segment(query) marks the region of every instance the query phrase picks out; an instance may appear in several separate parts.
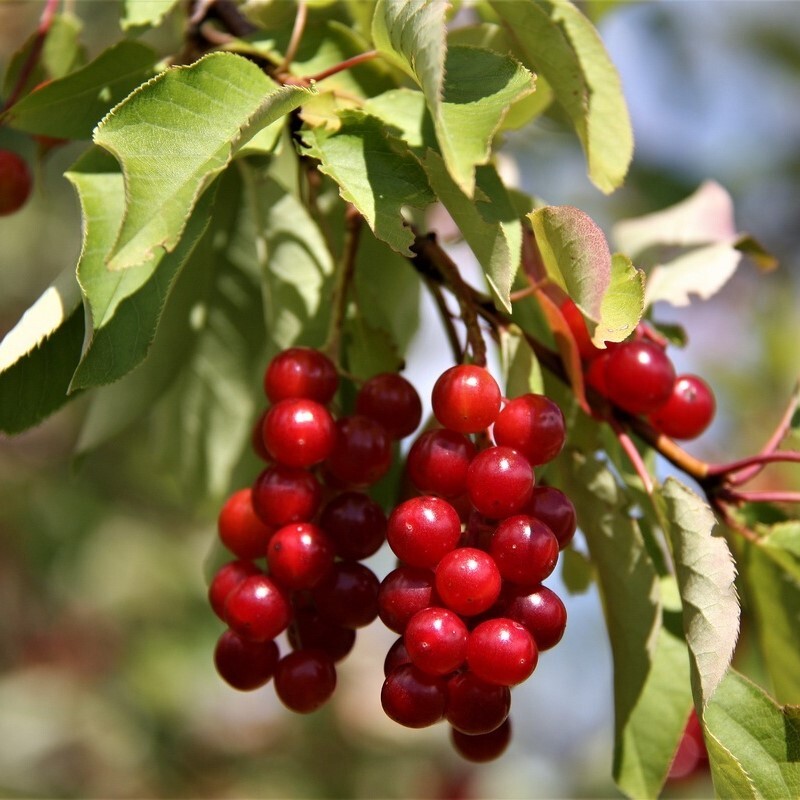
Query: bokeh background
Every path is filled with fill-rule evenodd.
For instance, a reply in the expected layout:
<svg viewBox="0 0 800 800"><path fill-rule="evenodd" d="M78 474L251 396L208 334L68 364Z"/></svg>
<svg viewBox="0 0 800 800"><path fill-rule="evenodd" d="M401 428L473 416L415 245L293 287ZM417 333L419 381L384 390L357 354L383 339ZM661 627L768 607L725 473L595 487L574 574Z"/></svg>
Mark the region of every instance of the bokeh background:
<svg viewBox="0 0 800 800"><path fill-rule="evenodd" d="M221 625L207 609L204 565L214 538L217 504L185 489L154 460L140 428L76 463L71 453L85 406L81 398L34 431L0 441L0 797L418 798L594 798L619 796L610 779L613 715L610 654L596 591L570 597L556 575L550 583L568 604L569 625L560 646L544 654L534 677L513 692L514 742L505 756L491 766L469 767L451 753L444 730L405 731L384 718L379 701L383 655L395 636L376 625L360 632L355 650L339 669L339 686L330 706L308 718L284 712L269 686L249 695L230 690L214 673L211 656ZM799 370L800 300L800 3L765 0L695 0L691 2L610 3L597 22L626 88L638 147L627 187L606 199L587 182L582 154L572 135L550 118L507 140L504 153L522 188L550 202L579 205L609 232L615 220L662 208L690 194L706 178L714 178L733 194L739 228L753 234L781 260L781 270L765 276L747 261L717 297L685 309L657 308L658 320L685 325L690 343L675 359L680 368L705 374L718 394L720 413L711 430L689 449L707 459L733 458L754 451L776 424ZM54 151L38 165L36 194L20 214L0 220L0 335L4 334L57 273L77 259L81 242L78 201L62 175L82 149L71 145ZM449 360L432 307L426 303L422 329L408 357L409 374L424 395ZM73 0L91 55L118 37L117 2ZM40 2L0 0L0 69L38 20ZM702 775L667 786L668 797L712 797L710 782ZM177 23L160 34L165 52L180 34ZM380 576L391 568L387 554L371 559Z"/></svg>

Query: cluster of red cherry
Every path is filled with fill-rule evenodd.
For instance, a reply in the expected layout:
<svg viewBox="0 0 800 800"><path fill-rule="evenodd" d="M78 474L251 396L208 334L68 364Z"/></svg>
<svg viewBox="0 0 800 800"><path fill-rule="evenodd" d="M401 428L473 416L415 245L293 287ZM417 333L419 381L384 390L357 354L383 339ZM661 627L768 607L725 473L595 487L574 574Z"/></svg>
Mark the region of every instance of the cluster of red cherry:
<svg viewBox="0 0 800 800"><path fill-rule="evenodd" d="M320 351L294 347L275 356L265 372L264 388L271 405L263 412L253 431L253 448L268 464L251 486L231 494L219 514L218 529L221 541L237 558L219 568L209 587L210 606L229 627L218 640L214 658L219 675L237 690L253 690L273 680L277 696L291 710L304 714L315 710L328 700L336 685L335 664L351 652L358 629L376 619L379 579L361 560L375 553L385 541L386 514L364 491L384 476L392 464L392 441L408 435L418 426L422 411L420 399L412 385L398 374L381 374L363 383L356 398L356 413L335 419L328 408L340 383L333 363ZM286 631L291 651L281 656L275 638ZM266 570L254 562L266 558Z"/></svg>
<svg viewBox="0 0 800 800"><path fill-rule="evenodd" d="M584 366L584 373L587 384L620 408L632 414L644 415L655 428L671 438L685 440L696 438L708 427L714 417L716 405L713 391L701 377L693 374L676 375L674 366L666 351L666 345L645 326L640 326L632 339L620 343L606 342L606 349L597 348L590 339L583 316L571 299L561 306L561 310L574 337Z"/></svg>
<svg viewBox="0 0 800 800"><path fill-rule="evenodd" d="M408 477L420 493L394 508L387 523L387 541L401 564L381 582L378 600L380 619L400 636L387 653L381 701L386 715L407 727L422 728L446 719L456 751L472 761L486 761L501 755L510 738L510 688L528 678L537 665L539 651L552 647L561 639L566 623L566 609L555 593L541 584L555 568L560 551L575 533L575 509L563 493L551 487L536 487L533 468L556 457L565 439L564 417L557 405L543 395L527 394L503 403L500 390L490 373L478 366L463 365L450 368L439 377L432 392L433 412L442 427L423 432L413 444L407 458Z"/></svg>

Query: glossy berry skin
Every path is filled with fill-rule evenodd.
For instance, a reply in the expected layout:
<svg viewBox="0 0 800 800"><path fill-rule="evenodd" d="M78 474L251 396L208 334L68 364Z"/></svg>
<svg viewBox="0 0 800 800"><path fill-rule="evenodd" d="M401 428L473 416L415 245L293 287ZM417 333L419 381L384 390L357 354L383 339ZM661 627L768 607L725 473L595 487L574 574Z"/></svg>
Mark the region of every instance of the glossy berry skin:
<svg viewBox="0 0 800 800"><path fill-rule="evenodd" d="M418 612L435 604L434 573L429 569L407 566L400 566L388 574L381 582L378 593L378 613L383 623L391 630L403 634L409 620Z"/></svg>
<svg viewBox="0 0 800 800"><path fill-rule="evenodd" d="M349 487L366 487L375 483L387 473L391 465L392 453L392 444L389 435L380 423L363 415L350 415L336 421L336 434L334 447L326 462L327 473L333 477L338 484Z"/></svg>
<svg viewBox="0 0 800 800"><path fill-rule="evenodd" d="M489 427L495 420L500 410L501 394L499 386L487 370L476 365L457 365L446 370L435 382L432 392L432 408L437 420L445 427L464 434L477 433Z"/></svg>
<svg viewBox="0 0 800 800"><path fill-rule="evenodd" d="M269 409L263 421L263 433L266 450L277 462L288 466L300 468L309 467L322 462L331 454L336 440L335 424L329 411L322 405L315 401L304 398L291 398L280 401Z"/></svg>
<svg viewBox="0 0 800 800"><path fill-rule="evenodd" d="M334 564L333 568L312 591L315 604L321 616L328 621L346 628L361 628L371 623L378 616L378 600L379 580L369 568L359 562L351 561L342 561Z"/></svg>
<svg viewBox="0 0 800 800"><path fill-rule="evenodd" d="M279 527L290 523L312 520L320 505L322 496L321 486L312 473L307 470L280 465L275 465L262 471L254 483L252 489L252 502L255 513L268 525Z"/></svg>
<svg viewBox="0 0 800 800"><path fill-rule="evenodd" d="M305 398L314 400L326 406L333 397L338 387L338 376L335 366L324 354L311 348L295 347L283 351L275 356L268 365L264 378L264 390L272 404L288 398Z"/></svg>
<svg viewBox="0 0 800 800"><path fill-rule="evenodd" d="M232 590L248 577L262 573L258 566L248 560L235 560L225 564L218 569L210 583L208 593L209 602L214 612L220 619L224 620L224 607L228 596Z"/></svg>
<svg viewBox="0 0 800 800"><path fill-rule="evenodd" d="M512 399L503 407L494 424L493 433L496 444L510 447L523 454L532 466L547 463L556 457L562 449L566 435L565 420L560 408L555 402L543 395L529 393Z"/></svg>
<svg viewBox="0 0 800 800"><path fill-rule="evenodd" d="M345 560L361 560L376 553L385 540L387 519L382 507L362 492L340 492L323 508L320 518L320 525L334 543L336 555Z"/></svg>
<svg viewBox="0 0 800 800"><path fill-rule="evenodd" d="M448 608L463 616L472 616L488 610L498 598L501 588L501 578L500 573L492 557L480 549L463 547L451 551L442 558L435 570L435 589L442 603Z"/></svg>
<svg viewBox="0 0 800 800"><path fill-rule="evenodd" d="M313 523L303 522L289 524L278 529L272 537L266 552L267 561L270 575L282 586L289 589L310 589L332 570L334 562L334 551L333 544L323 530Z"/></svg>
<svg viewBox="0 0 800 800"><path fill-rule="evenodd" d="M240 559L257 559L265 556L268 543L275 529L265 524L256 514L252 505L252 488L245 488L236 492L229 497L223 506L218 517L218 534L224 546Z"/></svg>
<svg viewBox="0 0 800 800"><path fill-rule="evenodd" d="M614 350L608 358L605 373L608 396L616 405L632 414L650 414L666 403L672 393L675 381L675 372L671 361L662 348L651 342L642 339L625 342Z"/></svg>
<svg viewBox="0 0 800 800"><path fill-rule="evenodd" d="M523 455L509 447L496 446L487 448L477 454L470 464L467 475L467 488L470 500L477 511L487 517L495 519L500 519L520 512L530 498L534 485L534 475L532 467Z"/></svg>
<svg viewBox="0 0 800 800"><path fill-rule="evenodd" d="M458 514L451 504L441 498L433 496L422 496L409 499L395 508L390 515L387 526L387 540L392 550L400 560L411 566L427 568L434 568L442 557L457 546L461 537L461 522Z"/></svg>
<svg viewBox="0 0 800 800"><path fill-rule="evenodd" d="M218 673L230 686L241 691L251 691L264 685L272 678L279 658L279 648L273 640L258 642L248 641L229 629L224 632L218 640L214 654L214 661Z"/></svg>
<svg viewBox="0 0 800 800"><path fill-rule="evenodd" d="M292 610L286 593L268 575L258 574L247 578L234 587L226 599L224 609L224 618L229 627L242 637L250 641L261 642L274 638L287 628L292 616Z"/></svg>
<svg viewBox="0 0 800 800"><path fill-rule="evenodd" d="M496 612L523 625L533 637L539 652L552 648L562 639L567 623L567 612L563 603L556 593L543 585L535 588L511 587L504 590L500 601L495 609Z"/></svg>
<svg viewBox="0 0 800 800"><path fill-rule="evenodd" d="M702 378L696 375L686 374L677 377L672 393L664 405L650 415L650 421L661 432L674 439L686 440L695 438L704 432L714 418L716 407L715 399L712 389Z"/></svg>
<svg viewBox="0 0 800 800"><path fill-rule="evenodd" d="M422 415L422 404L418 393L410 382L397 373L382 373L367 380L358 391L356 399L356 413L369 417L381 424L393 440L402 439L414 432L420 423Z"/></svg>
<svg viewBox="0 0 800 800"><path fill-rule="evenodd" d="M383 669L384 677L386 677L398 667L405 664L411 664L411 660L403 638L401 635L395 641L388 650L384 660Z"/></svg>
<svg viewBox="0 0 800 800"><path fill-rule="evenodd" d="M445 428L423 432L414 442L407 455L406 466L410 479L417 489L426 494L433 494L452 499L466 492L466 480L468 467L476 452L475 444L463 434Z"/></svg>
<svg viewBox="0 0 800 800"><path fill-rule="evenodd" d="M591 360L586 367L584 375L585 383L597 392L603 397L609 397L608 382L606 372L609 359L611 355L611 351L603 351L601 354Z"/></svg>
<svg viewBox="0 0 800 800"><path fill-rule="evenodd" d="M462 666L466 657L469 632L465 624L458 615L448 609L437 607L429 607L418 612L409 620L404 633L404 639L411 662L425 673L433 675L447 675Z"/></svg>
<svg viewBox="0 0 800 800"><path fill-rule="evenodd" d="M484 734L470 735L463 733L454 728L451 729L451 741L456 752L466 760L476 763L485 763L496 759L502 755L507 748L511 738L511 721L507 719L502 725L493 731Z"/></svg>
<svg viewBox="0 0 800 800"><path fill-rule="evenodd" d="M10 215L18 211L25 203L30 195L32 188L32 179L30 171L25 161L16 153L6 150L0 150L0 216Z"/></svg>
<svg viewBox="0 0 800 800"><path fill-rule="evenodd" d="M385 713L394 721L406 727L415 728L423 728L435 724L443 719L447 702L447 684L444 678L426 674L410 663L398 666L387 675L381 691L381 703Z"/></svg>
<svg viewBox="0 0 800 800"><path fill-rule="evenodd" d="M489 551L494 560L503 579L512 583L531 586L540 583L551 574L557 562L559 553L558 541L550 529L540 521L524 515L518 515L504 519L499 523L491 540Z"/></svg>
<svg viewBox="0 0 800 800"><path fill-rule="evenodd" d="M309 714L321 707L332 695L336 687L337 677L333 660L325 653L319 650L308 650L303 649L293 651L280 659L275 670L274 683L277 696L286 707L296 713Z"/></svg>
<svg viewBox="0 0 800 800"><path fill-rule="evenodd" d="M536 518L545 524L552 531L559 543L559 547L562 551L573 539L577 526L577 521L575 507L566 495L559 489L549 486L535 486L530 499L523 509L523 513Z"/></svg>
<svg viewBox="0 0 800 800"><path fill-rule="evenodd" d="M496 729L507 719L511 705L511 695L509 687L487 682L468 670L464 670L448 680L448 705L446 711L446 719L455 729L470 735L484 734Z"/></svg>
<svg viewBox="0 0 800 800"><path fill-rule="evenodd" d="M288 638L290 645L294 650L305 649L312 649L324 651L335 663L341 660L353 649L356 637L356 630L339 626L326 621L315 609L303 608L294 610L294 617L288 629Z"/></svg>
<svg viewBox="0 0 800 800"><path fill-rule="evenodd" d="M538 663L538 652L533 638L524 626L508 618L493 618L480 623L470 634L467 651L467 663L471 671L478 677L488 682L504 686L512 686L521 683L531 675Z"/></svg>
<svg viewBox="0 0 800 800"><path fill-rule="evenodd" d="M602 352L592 343L583 314L573 300L568 298L561 304L560 309L565 321L573 336L581 358L584 360L591 360L598 352Z"/></svg>

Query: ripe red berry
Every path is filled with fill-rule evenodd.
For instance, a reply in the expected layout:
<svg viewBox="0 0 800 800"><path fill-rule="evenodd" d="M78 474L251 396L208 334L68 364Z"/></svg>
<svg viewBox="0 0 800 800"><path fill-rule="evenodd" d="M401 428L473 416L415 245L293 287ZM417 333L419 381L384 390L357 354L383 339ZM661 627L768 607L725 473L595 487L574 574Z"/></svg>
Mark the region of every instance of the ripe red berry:
<svg viewBox="0 0 800 800"><path fill-rule="evenodd" d="M581 358L587 360L593 358L600 350L592 343L583 314L573 300L567 298L560 306L561 313L574 338Z"/></svg>
<svg viewBox="0 0 800 800"><path fill-rule="evenodd" d="M272 678L279 658L279 650L277 644L272 640L261 642L255 642L244 639L229 628L218 639L214 654L214 662L219 675L232 687L241 691L248 691L256 689L265 684Z"/></svg>
<svg viewBox="0 0 800 800"><path fill-rule="evenodd" d="M495 446L486 449L478 453L470 464L467 475L467 488L471 502L477 511L487 517L498 519L519 513L531 496L534 485L534 475L532 467L522 454L508 447Z"/></svg>
<svg viewBox="0 0 800 800"><path fill-rule="evenodd" d="M411 664L411 660L403 638L401 635L390 647L385 658L383 667L384 677L386 677L398 667L404 664Z"/></svg>
<svg viewBox="0 0 800 800"><path fill-rule="evenodd" d="M508 618L493 618L480 623L470 634L467 651L467 664L474 674L487 682L505 686L517 685L527 679L534 670L538 661L538 652L533 638L524 626Z"/></svg>
<svg viewBox="0 0 800 800"><path fill-rule="evenodd" d="M369 568L359 562L351 561L342 561L334 564L333 568L312 591L315 604L321 616L332 623L349 628L361 628L371 623L378 616L378 600L379 580Z"/></svg>
<svg viewBox="0 0 800 800"><path fill-rule="evenodd" d="M313 608L295 608L294 617L287 631L289 643L294 650L307 649L322 650L335 662L342 660L353 648L356 637L356 630L336 625L327 621Z"/></svg>
<svg viewBox="0 0 800 800"><path fill-rule="evenodd" d="M467 434L480 432L491 425L495 420L499 412L501 403L501 391L495 380L486 369L473 365L457 365L446 370L436 381L432 393L432 408L437 420L445 427L458 432Z"/></svg>
<svg viewBox="0 0 800 800"><path fill-rule="evenodd" d="M545 524L531 517L523 515L518 515L504 519L498 525L491 540L489 551L495 562L502 577L512 583L531 586L539 583L551 574L557 562L559 553L558 540Z"/></svg>
<svg viewBox="0 0 800 800"><path fill-rule="evenodd" d="M488 733L475 735L469 735L461 732L454 728L451 729L451 740L455 750L464 758L474 763L484 763L495 759L502 755L507 748L511 738L511 728L510 721L508 718L500 727Z"/></svg>
<svg viewBox="0 0 800 800"><path fill-rule="evenodd" d="M433 675L447 675L462 666L466 657L469 632L465 624L458 615L448 609L436 607L430 607L417 612L409 621L403 634L408 654L412 662L423 672Z"/></svg>
<svg viewBox="0 0 800 800"><path fill-rule="evenodd" d="M267 548L266 555L270 574L283 587L291 589L309 589L316 585L334 566L334 545L320 527L308 522L289 524L278 529L272 537Z"/></svg>
<svg viewBox="0 0 800 800"><path fill-rule="evenodd" d="M395 508L390 515L387 525L387 540L392 550L400 560L411 566L433 568L445 554L452 550L458 545L461 535L461 523L457 512L446 500L433 496L422 496L409 499Z"/></svg>
<svg viewBox="0 0 800 800"><path fill-rule="evenodd" d="M314 400L324 405L328 404L333 397L338 386L338 376L335 366L324 354L311 348L295 347L283 351L275 356L268 365L264 378L264 387L266 395L273 404L288 398L305 398Z"/></svg>
<svg viewBox="0 0 800 800"><path fill-rule="evenodd" d="M361 492L342 492L334 497L323 509L320 518L320 525L334 543L336 555L345 560L361 560L376 553L385 540L387 520L384 512L380 505Z"/></svg>
<svg viewBox="0 0 800 800"><path fill-rule="evenodd" d="M494 424L493 435L496 443L520 451L532 466L549 462L559 454L565 441L565 420L560 408L555 402L543 395L529 393L512 399L503 407Z"/></svg>
<svg viewBox="0 0 800 800"><path fill-rule="evenodd" d="M322 462L332 453L336 437L334 422L330 412L322 405L315 401L304 398L290 398L281 401L271 407L264 418L263 427L264 442L267 450L272 457L281 464L298 468L309 467Z"/></svg>
<svg viewBox="0 0 800 800"><path fill-rule="evenodd" d="M214 612L220 619L224 620L224 606L228 596L234 588L248 577L263 573L252 561L236 560L225 564L217 570L209 586L208 594L209 602Z"/></svg>
<svg viewBox="0 0 800 800"><path fill-rule="evenodd" d="M533 637L538 651L543 651L551 648L557 644L563 636L567 621L566 607L556 593L543 585L535 588L509 587L505 590L496 608L496 612L523 625Z"/></svg>
<svg viewBox="0 0 800 800"><path fill-rule="evenodd" d="M433 571L427 569L409 566L400 566L386 575L380 585L378 593L378 612L382 621L389 629L398 633L403 633L410 618L419 611L433 605L435 600Z"/></svg>
<svg viewBox="0 0 800 800"><path fill-rule="evenodd" d="M25 161L14 152L6 150L0 150L0 216L11 215L20 209L26 202L31 192L32 186L32 179L30 171Z"/></svg>
<svg viewBox="0 0 800 800"><path fill-rule="evenodd" d="M288 627L292 615L292 611L287 595L272 579L265 575L257 574L246 578L232 589L225 602L224 611L224 619L232 630L249 641L262 642L276 637Z"/></svg>
<svg viewBox="0 0 800 800"><path fill-rule="evenodd" d="M455 729L470 735L487 733L499 727L507 719L511 705L511 693L508 687L485 681L466 669L449 679L447 688L448 694L448 702L446 712L446 719Z"/></svg>
<svg viewBox="0 0 800 800"><path fill-rule="evenodd" d="M372 418L383 426L391 438L398 440L410 435L419 425L422 414L421 400L415 388L408 380L396 373L384 373L372 377L365 382L358 391L356 399L356 413Z"/></svg>
<svg viewBox="0 0 800 800"><path fill-rule="evenodd" d="M442 720L447 702L447 685L444 678L426 674L410 663L400 665L390 672L384 682L381 693L381 702L385 713L394 721L409 728L421 728L430 726Z"/></svg>
<svg viewBox="0 0 800 800"><path fill-rule="evenodd" d="M218 531L220 539L226 548L241 559L257 559L265 556L268 543L275 529L267 525L258 517L253 509L251 488L245 488L236 492L229 497L221 509L218 519Z"/></svg>
<svg viewBox="0 0 800 800"><path fill-rule="evenodd" d="M621 408L633 414L648 414L654 412L667 401L672 393L675 380L675 372L671 361L662 348L652 342L644 340L633 340L621 344L608 358L605 374L609 398Z"/></svg>
<svg viewBox="0 0 800 800"><path fill-rule="evenodd" d="M664 405L650 415L650 422L663 433L671 438L684 440L696 438L706 429L713 419L716 407L713 391L700 376L688 374L677 377L672 393Z"/></svg>
<svg viewBox="0 0 800 800"><path fill-rule="evenodd" d="M256 480L252 488L252 504L255 512L266 524L278 527L291 523L311 520L319 509L323 490L313 474L306 470L277 464L264 470Z"/></svg>
<svg viewBox="0 0 800 800"><path fill-rule="evenodd" d="M462 547L447 553L440 561L435 570L435 586L437 594L445 606L463 616L472 616L488 610L499 597L501 586L501 576L492 557L484 551L469 547Z"/></svg>
<svg viewBox="0 0 800 800"><path fill-rule="evenodd" d="M333 660L321 650L295 650L280 659L275 670L274 683L277 696L286 707L297 713L311 713L323 705L332 695L335 689L337 677Z"/></svg>
<svg viewBox="0 0 800 800"><path fill-rule="evenodd" d="M325 465L328 473L341 485L353 487L366 487L375 483L387 473L391 465L392 456L391 441L389 435L380 423L363 415L353 415L340 418L336 423L336 432L335 443Z"/></svg>
<svg viewBox="0 0 800 800"><path fill-rule="evenodd" d="M440 495L449 498L457 497L466 491L466 478L469 465L476 452L475 444L465 435L445 428L423 432L414 442L407 455L406 465L411 482L423 493Z"/></svg>
<svg viewBox="0 0 800 800"><path fill-rule="evenodd" d="M586 367L584 376L586 384L604 397L609 397L607 374L606 372L609 359L611 355L611 351L603 351L590 361Z"/></svg>
<svg viewBox="0 0 800 800"><path fill-rule="evenodd" d="M536 518L545 524L552 531L559 543L559 548L563 550L572 540L576 531L577 524L575 507L566 495L559 489L549 486L538 486L534 488L530 499L523 509L523 513Z"/></svg>

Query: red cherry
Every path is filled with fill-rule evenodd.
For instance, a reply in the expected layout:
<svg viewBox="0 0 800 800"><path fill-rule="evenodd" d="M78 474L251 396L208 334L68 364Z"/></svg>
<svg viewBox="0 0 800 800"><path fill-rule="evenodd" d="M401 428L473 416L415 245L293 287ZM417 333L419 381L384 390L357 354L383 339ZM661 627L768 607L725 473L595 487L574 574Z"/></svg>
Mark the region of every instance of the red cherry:
<svg viewBox="0 0 800 800"><path fill-rule="evenodd" d="M462 666L466 657L469 632L465 624L458 615L448 609L436 607L429 607L418 612L410 619L404 632L404 639L409 657L414 664L425 673L433 675L447 675Z"/></svg>
<svg viewBox="0 0 800 800"><path fill-rule="evenodd" d="M283 351L275 356L268 365L264 378L264 387L266 395L273 404L288 398L305 398L314 400L326 406L333 398L338 386L338 375L335 367L325 354L311 348L295 347Z"/></svg>
<svg viewBox="0 0 800 800"><path fill-rule="evenodd" d="M550 649L558 643L563 636L567 621L566 607L556 593L544 586L532 588L510 587L504 591L500 601L495 609L496 612L523 625L533 637L539 651Z"/></svg>
<svg viewBox="0 0 800 800"><path fill-rule="evenodd" d="M440 495L447 498L453 498L463 494L466 490L466 478L469 465L476 452L475 444L465 435L445 428L423 432L414 442L407 455L406 465L410 479L417 489L426 494Z"/></svg>
<svg viewBox="0 0 800 800"><path fill-rule="evenodd" d="M511 704L511 693L508 687L484 681L468 669L452 677L448 682L448 703L446 713L447 720L455 729L470 735L487 733L499 727L507 719Z"/></svg>
<svg viewBox="0 0 800 800"><path fill-rule="evenodd" d="M384 682L381 694L381 702L385 713L394 721L409 728L421 728L430 726L442 720L447 702L447 684L443 678L426 674L410 663L400 665L390 672Z"/></svg>
<svg viewBox="0 0 800 800"><path fill-rule="evenodd" d="M650 415L650 422L663 433L671 438L684 440L696 438L706 429L713 419L716 407L715 399L712 389L700 376L688 374L679 376L676 380L672 393L666 403Z"/></svg>
<svg viewBox="0 0 800 800"><path fill-rule="evenodd" d="M433 568L445 554L457 546L461 537L461 522L456 510L444 499L433 496L424 496L409 499L395 508L389 518L387 525L387 540L392 550L400 560L411 566Z"/></svg>
<svg viewBox="0 0 800 800"><path fill-rule="evenodd" d="M465 759L477 763L484 763L495 759L502 755L507 748L511 738L511 729L510 720L506 719L503 724L493 731L484 734L468 735L454 728L451 729L451 740L455 750Z"/></svg>
<svg viewBox="0 0 800 800"><path fill-rule="evenodd" d="M25 204L32 190L32 179L30 171L25 161L14 152L6 150L0 150L0 216L10 215L16 212Z"/></svg>
<svg viewBox="0 0 800 800"><path fill-rule="evenodd" d="M363 415L344 416L336 422L336 435L334 447L325 464L328 473L341 485L355 487L366 487L375 483L386 474L391 466L392 455L391 442L389 435L380 423Z"/></svg>
<svg viewBox="0 0 800 800"><path fill-rule="evenodd" d="M523 513L536 518L545 524L552 531L559 543L559 548L563 550L572 540L576 531L577 524L575 507L566 495L557 488L549 486L538 486L534 488L530 499L523 509Z"/></svg>
<svg viewBox="0 0 800 800"><path fill-rule="evenodd" d="M499 412L501 403L501 392L495 380L486 369L473 365L457 365L446 370L436 381L432 393L432 405L434 414L439 422L445 427L464 434L477 433L490 426L495 420Z"/></svg>
<svg viewBox="0 0 800 800"><path fill-rule="evenodd" d="M385 539L387 520L382 507L365 494L358 492L344 492L335 496L324 508L320 517L320 525L333 541L336 553L341 558L347 560L361 560L374 554L381 546Z"/></svg>
<svg viewBox="0 0 800 800"><path fill-rule="evenodd" d="M543 395L529 393L512 399L503 407L494 424L493 433L496 444L512 448L522 453L532 466L547 463L556 457L562 449L565 439L565 420L560 408L556 403Z"/></svg>
<svg viewBox="0 0 800 800"><path fill-rule="evenodd" d="M339 626L325 620L316 610L308 608L302 608L294 610L294 618L288 629L288 639L291 646L294 650L307 649L323 650L335 663L341 660L353 649L356 637L356 630Z"/></svg>
<svg viewBox="0 0 800 800"><path fill-rule="evenodd" d="M378 598L379 580L370 569L361 563L353 561L343 561L335 563L333 568L312 590L314 601L321 616L332 623L349 628L361 628L371 623L378 615Z"/></svg>
<svg viewBox="0 0 800 800"><path fill-rule="evenodd" d="M517 685L529 677L536 667L538 659L538 652L533 638L524 626L508 618L493 618L480 623L470 634L467 649L467 663L471 671L478 677L487 682L505 686Z"/></svg>
<svg viewBox="0 0 800 800"><path fill-rule="evenodd" d="M241 559L257 559L265 556L268 543L275 529L265 524L256 514L253 508L251 488L244 488L231 495L222 507L218 519L218 534L225 547Z"/></svg>
<svg viewBox="0 0 800 800"><path fill-rule="evenodd" d="M252 504L255 512L266 524L278 527L294 522L309 521L315 516L321 502L322 490L314 475L307 470L290 467L278 464L264 470L256 480L252 488Z"/></svg>
<svg viewBox="0 0 800 800"><path fill-rule="evenodd" d="M476 455L470 464L467 474L467 487L470 499L476 510L489 518L500 519L520 512L531 496L534 485L534 474L531 465L521 453L508 447L497 446L487 448Z"/></svg>
<svg viewBox="0 0 800 800"><path fill-rule="evenodd" d="M540 521L524 515L517 515L505 519L498 525L491 540L489 550L503 578L513 584L532 585L540 583L551 574L557 562L559 553L558 541L550 529Z"/></svg>
<svg viewBox="0 0 800 800"><path fill-rule="evenodd" d="M270 574L281 585L290 589L309 589L316 585L334 566L334 545L320 527L308 522L290 524L278 529L270 540L266 555Z"/></svg>
<svg viewBox="0 0 800 800"><path fill-rule="evenodd" d="M635 340L622 343L608 358L605 373L608 395L615 404L632 414L648 414L655 411L667 402L672 393L675 381L675 372L671 361L662 348L652 342L643 340Z"/></svg>
<svg viewBox="0 0 800 800"><path fill-rule="evenodd" d="M301 468L309 467L322 462L332 453L336 437L334 422L330 412L321 404L305 398L290 398L281 401L271 407L264 418L263 427L264 442L267 451L278 462L288 466Z"/></svg>
<svg viewBox="0 0 800 800"><path fill-rule="evenodd" d="M217 570L209 586L208 594L209 602L214 612L220 619L224 620L224 606L228 596L234 588L248 577L263 573L252 561L242 560L236 560L225 564Z"/></svg>
<svg viewBox="0 0 800 800"><path fill-rule="evenodd" d="M232 687L241 691L248 691L256 689L265 684L272 678L279 658L279 650L277 644L272 640L261 642L248 641L231 630L227 630L219 637L214 654L214 662L219 675Z"/></svg>
<svg viewBox="0 0 800 800"><path fill-rule="evenodd" d="M287 595L272 579L265 575L261 574L248 577L233 588L226 599L224 609L224 617L229 627L242 637L250 641L261 642L274 638L287 628L291 620L292 612Z"/></svg>
<svg viewBox="0 0 800 800"><path fill-rule="evenodd" d="M381 424L392 439L401 439L411 434L419 425L422 414L421 400L414 386L398 373L383 373L368 379L359 389L356 399L356 412L373 419Z"/></svg>
<svg viewBox="0 0 800 800"><path fill-rule="evenodd" d="M501 586L501 576L492 557L484 551L469 547L462 547L447 553L440 561L435 570L435 588L444 605L459 614L465 616L477 615L489 609L499 597Z"/></svg>
<svg viewBox="0 0 800 800"><path fill-rule="evenodd" d="M434 575L432 570L408 566L401 566L389 573L381 582L378 594L378 609L381 620L388 628L397 633L403 633L410 618L419 611L434 604Z"/></svg>
<svg viewBox="0 0 800 800"><path fill-rule="evenodd" d="M275 671L274 682L277 696L285 706L296 713L311 713L323 705L332 695L336 686L337 678L334 663L330 656L320 650L296 650L283 657L278 663Z"/></svg>

